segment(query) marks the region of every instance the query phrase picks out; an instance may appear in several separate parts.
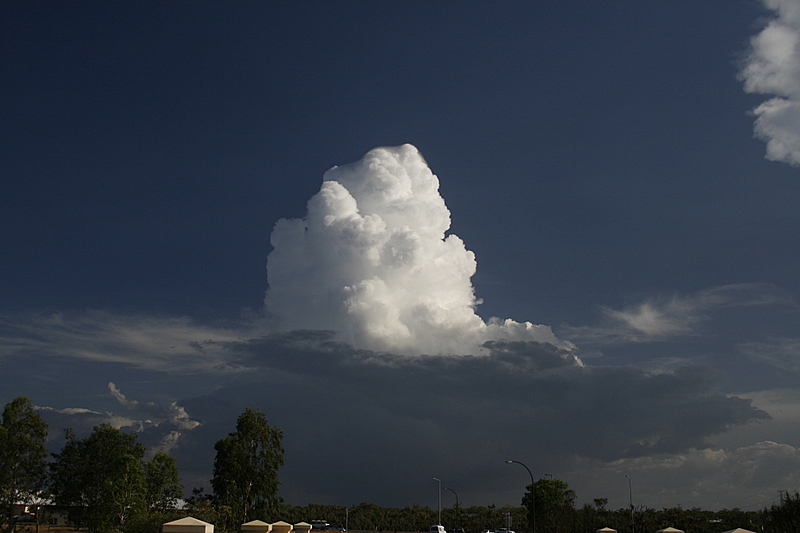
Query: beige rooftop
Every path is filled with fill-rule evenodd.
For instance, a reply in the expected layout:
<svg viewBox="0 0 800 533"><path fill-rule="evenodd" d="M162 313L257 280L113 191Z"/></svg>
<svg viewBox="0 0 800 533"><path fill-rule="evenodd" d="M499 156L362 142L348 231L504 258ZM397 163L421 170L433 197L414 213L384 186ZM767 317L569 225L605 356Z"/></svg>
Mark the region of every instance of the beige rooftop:
<svg viewBox="0 0 800 533"><path fill-rule="evenodd" d="M214 533L214 525L197 519L192 517L186 517L181 519L166 523L162 525L162 533Z"/></svg>
<svg viewBox="0 0 800 533"><path fill-rule="evenodd" d="M293 527L292 525L284 521L279 521L272 524L272 533L288 533L292 531Z"/></svg>
<svg viewBox="0 0 800 533"><path fill-rule="evenodd" d="M254 520L241 525L241 531L251 533L270 533L272 526L271 524L258 520Z"/></svg>

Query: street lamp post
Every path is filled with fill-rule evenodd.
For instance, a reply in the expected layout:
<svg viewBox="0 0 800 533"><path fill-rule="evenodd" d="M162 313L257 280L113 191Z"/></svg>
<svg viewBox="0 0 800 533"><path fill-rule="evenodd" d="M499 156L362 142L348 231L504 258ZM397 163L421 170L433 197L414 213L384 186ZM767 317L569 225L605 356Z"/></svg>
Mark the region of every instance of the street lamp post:
<svg viewBox="0 0 800 533"><path fill-rule="evenodd" d="M458 529L460 524L459 523L460 508L459 507L459 499L458 495L454 489L447 487L445 487L444 490L448 490L452 492L455 496L456 500L456 528Z"/></svg>
<svg viewBox="0 0 800 533"><path fill-rule="evenodd" d="M432 479L438 482L438 525L442 525L441 514L441 490L442 492L441 479L435 477Z"/></svg>
<svg viewBox="0 0 800 533"><path fill-rule="evenodd" d="M528 472L530 476L531 482L531 507L530 511L531 519L531 527L532 533L536 533L535 505L535 483L533 475L531 471L524 463L514 460L508 460L504 463L509 464L515 463L524 467Z"/></svg>

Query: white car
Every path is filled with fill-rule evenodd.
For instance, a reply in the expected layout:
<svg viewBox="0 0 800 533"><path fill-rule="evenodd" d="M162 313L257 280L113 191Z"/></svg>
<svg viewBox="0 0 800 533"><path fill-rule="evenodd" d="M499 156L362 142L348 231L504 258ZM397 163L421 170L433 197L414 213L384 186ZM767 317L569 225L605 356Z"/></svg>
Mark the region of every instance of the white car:
<svg viewBox="0 0 800 533"><path fill-rule="evenodd" d="M432 525L430 528L430 533L446 533L446 532L445 528L441 525Z"/></svg>

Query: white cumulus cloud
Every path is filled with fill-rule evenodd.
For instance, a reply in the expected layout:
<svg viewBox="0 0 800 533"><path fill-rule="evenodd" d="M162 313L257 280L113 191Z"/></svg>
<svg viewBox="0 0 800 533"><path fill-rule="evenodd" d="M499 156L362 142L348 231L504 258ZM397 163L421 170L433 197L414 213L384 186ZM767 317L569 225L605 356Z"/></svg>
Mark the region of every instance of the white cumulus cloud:
<svg viewBox="0 0 800 533"><path fill-rule="evenodd" d="M628 458L597 465L584 459L576 461L573 472L583 487L583 494L608 494L610 484L625 489L624 498L628 498L626 476L632 479L634 506L663 507L696 505L696 501L703 501L702 508L721 509L759 509L773 503L777 497L776 487L796 487L799 481L800 449L792 445L765 440L742 446L697 448L692 448L676 454L656 454L644 457Z"/></svg>
<svg viewBox="0 0 800 533"><path fill-rule="evenodd" d="M305 219L278 220L271 237L272 250L267 263L269 288L264 299L268 313L277 320L279 330L313 329L337 331L343 340L359 348L417 354L478 354L486 341L501 340L547 342L566 349L572 346L556 338L548 326L495 318L485 321L476 314L477 300L470 278L476 273L476 258L457 235L449 234L450 214L439 192L439 181L414 145L376 148L355 163L333 167L325 173L320 191L309 200Z"/></svg>
<svg viewBox="0 0 800 533"><path fill-rule="evenodd" d="M757 118L754 125L755 135L767 143L766 159L788 163L794 166L800 166L800 4L795 0L764 0L765 6L774 11L776 16L771 19L759 34L753 37L740 74L746 92L775 95L752 110Z"/></svg>
<svg viewBox="0 0 800 533"><path fill-rule="evenodd" d="M151 456L160 451L168 452L181 444L181 437L200 426L200 422L191 418L177 402L172 402L167 409L153 402L142 402L127 398L113 382L108 382L108 388L111 395L131 412L132 416L127 416L107 411L99 411L83 408L64 408L60 409L47 406L37 407L40 413L51 428L72 428L80 438L88 434L93 428L102 424L108 424L117 429L137 433L142 443L148 448L148 455ZM63 444L63 436L56 432L50 431L51 449L56 449Z"/></svg>
<svg viewBox="0 0 800 533"><path fill-rule="evenodd" d="M167 409L153 402L142 403L136 400L131 400L126 397L113 382L108 382L108 388L112 395L121 404L125 406L133 412L148 417L143 421L143 425L149 425L158 426L164 423L170 424L179 429L184 430L190 430L200 425L200 422L191 419L183 407L179 406L176 402L172 402Z"/></svg>

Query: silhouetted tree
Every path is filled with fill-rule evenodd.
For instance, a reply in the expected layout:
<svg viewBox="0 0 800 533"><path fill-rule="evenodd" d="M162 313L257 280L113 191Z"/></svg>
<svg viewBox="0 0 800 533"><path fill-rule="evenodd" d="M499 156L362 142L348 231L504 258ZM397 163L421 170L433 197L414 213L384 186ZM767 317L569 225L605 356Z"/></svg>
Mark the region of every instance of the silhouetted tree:
<svg viewBox="0 0 800 533"><path fill-rule="evenodd" d="M537 533L567 533L572 531L577 517L574 506L576 496L574 491L570 489L567 483L558 479L549 479L543 478L536 481L533 487L536 529ZM522 499L522 505L527 508L531 508L531 486L528 484L528 490Z"/></svg>
<svg viewBox="0 0 800 533"><path fill-rule="evenodd" d="M800 533L800 493L796 492L792 493L781 493L781 498L780 502L763 511L764 519L764 533Z"/></svg>
<svg viewBox="0 0 800 533"><path fill-rule="evenodd" d="M145 490L145 502L149 511L153 513L165 513L175 508L178 500L182 497L183 489L180 483L180 476L175 459L165 452L160 452L144 464Z"/></svg>
<svg viewBox="0 0 800 533"><path fill-rule="evenodd" d="M45 443L48 431L47 425L36 411L28 397L20 396L5 405L0 426L0 506L8 531L14 531L13 506L17 503L31 503L45 487L47 470Z"/></svg>
<svg viewBox="0 0 800 533"><path fill-rule="evenodd" d="M55 460L51 465L51 490L56 504L67 509L70 521L76 525L87 528L90 533L109 531L124 525L127 519L143 511L145 507L145 480L142 459L146 450L137 440L136 435L122 432L106 423L94 428L93 433L84 439L78 439L71 430L67 430L67 441L59 454L53 454Z"/></svg>

